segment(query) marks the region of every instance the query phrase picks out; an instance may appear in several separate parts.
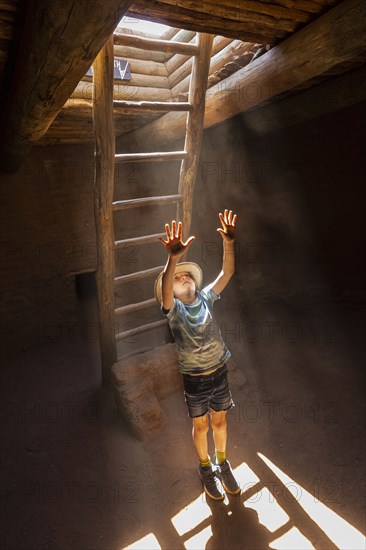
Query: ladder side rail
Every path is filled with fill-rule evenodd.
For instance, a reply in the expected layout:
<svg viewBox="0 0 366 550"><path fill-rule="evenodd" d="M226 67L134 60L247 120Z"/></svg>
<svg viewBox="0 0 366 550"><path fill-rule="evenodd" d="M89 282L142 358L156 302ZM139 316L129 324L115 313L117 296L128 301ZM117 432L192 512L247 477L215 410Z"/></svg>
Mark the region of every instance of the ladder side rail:
<svg viewBox="0 0 366 550"><path fill-rule="evenodd" d="M179 181L178 194L182 195L182 202L177 204L177 219L182 221L183 225L183 239L186 240L189 235L191 225L192 213L193 192L201 149L202 141L206 95L213 40L214 36L204 33L198 33L198 45L199 51L197 56L193 60L191 81L190 84L188 101L193 105L193 110L187 114L186 135L184 149L187 153L187 157L182 160Z"/></svg>
<svg viewBox="0 0 366 550"><path fill-rule="evenodd" d="M114 69L113 36L111 36L95 59L93 66L93 121L95 137L95 157L94 206L96 229L97 257L97 264L96 275L99 335L102 371L102 384L107 385L110 380L110 369L117 359L114 322L114 278L115 274L114 257L114 234L112 205L113 197L114 175L115 140L113 117L113 75Z"/></svg>

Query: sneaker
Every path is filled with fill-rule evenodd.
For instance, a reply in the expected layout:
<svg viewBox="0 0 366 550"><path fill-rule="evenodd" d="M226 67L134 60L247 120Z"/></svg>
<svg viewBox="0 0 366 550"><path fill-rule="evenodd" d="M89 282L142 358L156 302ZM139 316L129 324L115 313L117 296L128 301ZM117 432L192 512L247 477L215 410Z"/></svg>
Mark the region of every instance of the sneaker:
<svg viewBox="0 0 366 550"><path fill-rule="evenodd" d="M203 468L199 464L198 472L203 484L204 490L208 496L215 500L222 500L226 497L220 480L218 476L218 472L215 466L208 468Z"/></svg>
<svg viewBox="0 0 366 550"><path fill-rule="evenodd" d="M228 493L232 494L236 494L240 493L241 489L233 474L231 466L228 460L225 460L223 463L219 464L216 461L216 457L214 454L214 463L216 466L219 477L224 488Z"/></svg>

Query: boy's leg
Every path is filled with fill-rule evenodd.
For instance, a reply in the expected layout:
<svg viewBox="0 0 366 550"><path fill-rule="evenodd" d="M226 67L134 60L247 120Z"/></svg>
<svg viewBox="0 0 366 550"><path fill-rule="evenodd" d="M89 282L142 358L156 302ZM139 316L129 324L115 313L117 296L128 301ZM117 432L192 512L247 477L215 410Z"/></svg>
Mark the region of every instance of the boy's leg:
<svg viewBox="0 0 366 550"><path fill-rule="evenodd" d="M208 451L207 434L209 426L208 419L208 415L207 413L204 415L199 417L193 418L193 424L192 435L193 439L197 452L200 461L206 460L208 457Z"/></svg>
<svg viewBox="0 0 366 550"><path fill-rule="evenodd" d="M217 411L211 410L210 418L211 424L213 431L213 435L215 446L216 451L222 453L226 453L227 433L226 411Z"/></svg>
<svg viewBox="0 0 366 550"><path fill-rule="evenodd" d="M194 442L200 462L198 470L199 475L202 481L205 492L212 498L216 500L223 500L225 495L223 488L215 468L212 464L208 454L207 432L209 427L208 415L207 413L203 416L193 418L193 428L192 433Z"/></svg>
<svg viewBox="0 0 366 550"><path fill-rule="evenodd" d="M226 411L217 411L211 410L211 425L213 430L213 434L215 446L215 454L214 461L218 466L220 478L225 489L228 493L235 494L240 493L240 487L233 474L230 463L226 458L227 428L226 415Z"/></svg>

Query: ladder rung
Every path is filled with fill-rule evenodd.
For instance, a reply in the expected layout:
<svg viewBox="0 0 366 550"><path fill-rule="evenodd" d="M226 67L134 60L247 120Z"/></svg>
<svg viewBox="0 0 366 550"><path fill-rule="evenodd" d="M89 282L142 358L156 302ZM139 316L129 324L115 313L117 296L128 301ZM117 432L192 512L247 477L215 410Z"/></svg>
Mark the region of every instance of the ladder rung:
<svg viewBox="0 0 366 550"><path fill-rule="evenodd" d="M155 298L150 298L152 299L145 300L140 302L134 303L119 307L115 309L115 314L118 315L140 310L140 309L144 309L155 305L157 306L158 304Z"/></svg>
<svg viewBox="0 0 366 550"><path fill-rule="evenodd" d="M128 337L140 334L141 333L147 332L156 328L158 328L168 324L168 322L165 318L164 320L160 320L155 322L153 322L122 332L118 334L116 334L116 341L122 340Z"/></svg>
<svg viewBox="0 0 366 550"><path fill-rule="evenodd" d="M116 154L115 157L116 162L147 162L152 161L179 160L183 159L187 157L187 151L174 151L172 152L163 152L145 153L123 154Z"/></svg>
<svg viewBox="0 0 366 550"><path fill-rule="evenodd" d="M151 235L132 238L115 241L115 247L118 248L122 248L130 246L148 244L152 243L159 242L159 237L166 238L166 233L159 233L157 234L153 234Z"/></svg>
<svg viewBox="0 0 366 550"><path fill-rule="evenodd" d="M122 276L116 277L114 280L115 286L118 286L122 284L128 283L132 281L138 280L151 276L159 274L164 268L164 266L158 266L153 268L152 268Z"/></svg>
<svg viewBox="0 0 366 550"><path fill-rule="evenodd" d="M187 102L167 102L169 101L162 102L136 101L115 100L113 103L113 107L118 109L128 111L126 112L135 111L142 111L145 113L153 112L184 111L192 111L193 107L191 103Z"/></svg>
<svg viewBox="0 0 366 550"><path fill-rule="evenodd" d="M182 195L172 195L168 196L148 197L117 201L113 202L113 211L117 211L139 207L155 205L159 205L176 204L182 201Z"/></svg>
<svg viewBox="0 0 366 550"><path fill-rule="evenodd" d="M116 45L133 47L151 51L157 51L169 53L188 55L197 55L199 50L197 45L190 43L149 38L131 35L129 34L119 33L113 35L114 43Z"/></svg>

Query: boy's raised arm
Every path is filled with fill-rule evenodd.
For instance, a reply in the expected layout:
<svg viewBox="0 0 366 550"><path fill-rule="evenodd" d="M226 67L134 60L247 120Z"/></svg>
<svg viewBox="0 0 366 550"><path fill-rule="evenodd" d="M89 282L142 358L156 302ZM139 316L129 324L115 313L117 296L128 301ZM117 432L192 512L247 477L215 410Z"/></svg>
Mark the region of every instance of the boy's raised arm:
<svg viewBox="0 0 366 550"><path fill-rule="evenodd" d="M225 209L224 214L220 213L219 215L222 227L216 230L220 233L223 239L223 258L222 269L216 280L212 283L211 287L216 294L220 294L224 289L235 272L235 233L237 214L233 215L233 211Z"/></svg>
<svg viewBox="0 0 366 550"><path fill-rule="evenodd" d="M167 241L159 237L159 239L165 246L168 252L168 257L162 278L162 304L165 310L170 310L173 305L174 299L173 288L175 271L180 257L186 250L195 238L194 236L189 237L185 243L182 242L182 223L178 222L178 228L175 220L173 220L171 224L171 230L169 224L165 224L165 228L167 236Z"/></svg>

